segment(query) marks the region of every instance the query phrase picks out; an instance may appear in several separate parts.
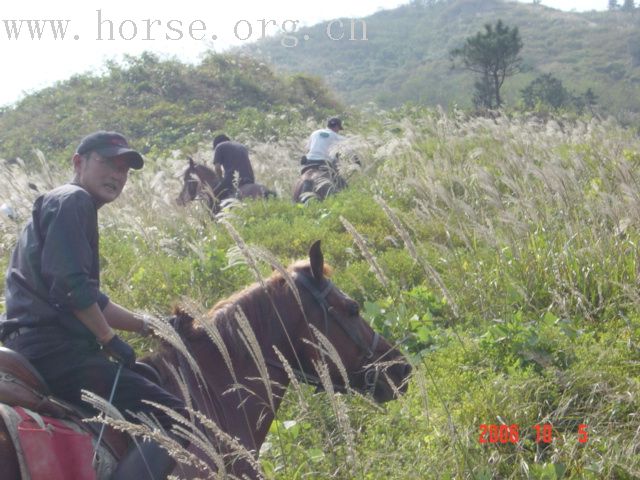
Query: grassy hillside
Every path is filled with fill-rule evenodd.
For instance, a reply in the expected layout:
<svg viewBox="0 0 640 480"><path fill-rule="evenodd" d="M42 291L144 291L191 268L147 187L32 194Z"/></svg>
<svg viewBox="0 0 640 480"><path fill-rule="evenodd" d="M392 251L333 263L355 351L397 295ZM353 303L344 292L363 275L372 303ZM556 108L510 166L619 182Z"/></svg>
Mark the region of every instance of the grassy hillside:
<svg viewBox="0 0 640 480"><path fill-rule="evenodd" d="M100 129L122 131L135 147L149 155L168 154L175 149L187 147L194 148L199 141L211 141L212 132L223 129L235 137L249 128L264 139L286 135L308 118L321 119L338 108L338 104L323 84L317 79L303 75L285 76L275 74L269 66L247 58L210 54L195 66L172 60L164 60L147 53L137 57L128 57L124 64L108 63L106 74L100 76L91 74L79 75L28 96L14 106L0 109L0 157L9 160L20 157L30 165L36 163L35 149L41 150L50 162L66 162L70 158L82 135ZM260 133L255 129L258 119L263 120Z"/></svg>
<svg viewBox="0 0 640 480"><path fill-rule="evenodd" d="M373 101L386 108L410 102L415 104L471 107L474 76L469 72L452 68L448 53L488 23L501 19L509 26L518 26L523 40L524 71L506 82L502 92L509 108L518 104L521 90L542 73L550 73L561 79L568 90L579 95L591 88L598 97L598 112L612 113L622 120L636 119L640 109L640 13L614 12L568 13L536 5L493 0L414 1L395 10L381 11L365 19L367 40L363 40L363 23L355 21L354 40L350 40L351 19L342 19L343 31L335 23L328 37L329 22L294 32L298 45L288 49L278 37L243 47L240 51L259 58L255 61L245 55L208 54L199 65L187 65L175 60L162 60L151 54L127 58L122 64L107 63L104 75L82 74L23 98L17 105L0 109L0 158L11 160L20 157L30 165L38 163L34 149L41 149L49 161L67 162L82 133L101 128L122 130L144 154L169 155L176 149L194 149L199 142L210 141L213 132L223 129L235 137L251 130L258 140L275 139L308 129L306 120L318 121L343 109L339 100L360 105Z"/></svg>
<svg viewBox="0 0 640 480"><path fill-rule="evenodd" d="M599 97L602 111L621 115L625 111L640 112L640 15L636 12L601 12L579 13L564 12L542 6L497 0L432 0L413 2L393 10L379 12L366 18L367 41L363 41L361 24L356 21L355 40L350 39L350 19L344 19L344 33L335 23L330 39L327 34L328 23L302 29L296 35L300 40L295 48L284 48L278 39L269 39L246 46L242 49L287 71L307 72L321 76L340 93L345 101L361 104L374 100L384 107L401 105L405 102L449 106L456 104L463 107L471 106L473 83L471 74L461 70L452 70L448 52L464 43L464 39L483 29L484 24L502 19L507 26L518 26L524 45L522 56L526 67L523 73L507 81L504 90L508 104L513 105L520 99L520 90L542 73L550 73L561 79L567 89L581 94L591 87ZM301 40L306 34L310 40Z"/></svg>
<svg viewBox="0 0 640 480"><path fill-rule="evenodd" d="M173 174L183 168L183 160L152 157L143 171L134 173L121 199L101 211L104 284L110 296L123 305L165 314L173 302L185 300L204 309L256 279L224 223L229 221L247 244L267 249L282 264L303 256L312 240L322 238L326 259L335 267L334 282L360 302L367 320L386 337L401 343L416 366L407 396L380 409L359 397L334 398L306 389L288 394L260 458L267 479L387 479L631 479L640 476L637 412L640 408L640 298L638 294L640 223L638 171L640 164L640 142L635 135L612 122L503 117L492 120L409 107L392 113L372 111L354 120L359 129L346 148L358 153L364 168L352 176L350 188L327 201L300 208L285 197L298 171L294 159L304 138L301 134L271 142L249 141L260 158L258 179L279 188L281 200L251 202L226 213L224 222L213 222L200 204L178 209L172 201L181 186ZM10 194L20 219L0 218L0 269L5 269L17 229L27 216L35 193L26 184L33 181L43 189L67 176L59 169L28 175L15 164L0 174L0 188ZM500 443L482 435L482 425L517 425L519 439ZM551 444L536 438L535 426L552 425ZM270 264L259 264L263 276L271 272ZM140 352L149 346L137 342ZM347 231L344 219L355 228Z"/></svg>

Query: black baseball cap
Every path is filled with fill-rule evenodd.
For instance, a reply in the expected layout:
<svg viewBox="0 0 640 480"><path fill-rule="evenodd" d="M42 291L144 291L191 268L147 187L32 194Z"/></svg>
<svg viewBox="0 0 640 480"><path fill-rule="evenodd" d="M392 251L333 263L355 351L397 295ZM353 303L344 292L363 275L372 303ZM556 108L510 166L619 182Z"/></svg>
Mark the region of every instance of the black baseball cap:
<svg viewBox="0 0 640 480"><path fill-rule="evenodd" d="M109 158L120 156L124 156L128 161L131 168L136 169L140 169L144 166L144 161L141 155L136 151L130 148L126 139L122 134L115 132L99 131L91 134L83 138L76 150L77 154L83 155L94 151L103 156Z"/></svg>
<svg viewBox="0 0 640 480"><path fill-rule="evenodd" d="M341 119L337 117L333 117L328 120L327 127L332 128L337 127L339 131L343 129Z"/></svg>
<svg viewBox="0 0 640 480"><path fill-rule="evenodd" d="M213 147L214 149L221 143L230 141L230 139L227 135L223 134L220 134L215 137L213 141Z"/></svg>

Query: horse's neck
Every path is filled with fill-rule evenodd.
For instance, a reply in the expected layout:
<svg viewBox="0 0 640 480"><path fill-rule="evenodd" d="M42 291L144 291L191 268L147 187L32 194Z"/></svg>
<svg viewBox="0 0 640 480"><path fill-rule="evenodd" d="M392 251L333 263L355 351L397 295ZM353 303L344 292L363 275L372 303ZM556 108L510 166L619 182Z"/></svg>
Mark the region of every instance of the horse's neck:
<svg viewBox="0 0 640 480"><path fill-rule="evenodd" d="M227 363L217 347L209 340L200 340L196 346L185 339L185 343L193 357L197 360L205 378L206 389L199 388L197 379L184 358L174 350L171 356L163 360L180 367L187 380L189 391L194 401L194 407L209 417L231 436L238 438L247 449L258 451L265 439L290 380L274 350L275 346L293 366L294 364L291 358L293 349L271 302L264 292L260 292L260 308L245 312L253 328L258 344L262 346L262 352L269 378L264 380L254 358L247 350L246 342L240 339L237 324L221 325L222 318L213 320L219 322L220 329L235 330L236 339L229 340L228 350L234 374L230 373ZM180 389L176 382L170 381L169 391L180 396ZM283 299L275 299L275 304L284 304ZM226 317L225 323L233 320Z"/></svg>
<svg viewBox="0 0 640 480"><path fill-rule="evenodd" d="M220 179L215 171L204 165L198 165L196 169L196 173L199 179L213 189L220 183Z"/></svg>
<svg viewBox="0 0 640 480"><path fill-rule="evenodd" d="M245 365L234 369L237 382L233 379L220 355L215 355L208 359L207 365L198 361L205 377L206 388L201 388L198 380L182 355L172 348L170 352L163 360L178 366L187 385L194 409L210 419L218 427L206 426L206 433L214 449L224 455L238 456L238 450L222 438L217 431L217 427L255 457L256 459L280 404L289 379L270 374L270 380L274 383L282 383L284 388L274 398L274 408L265 408L265 403L262 398L250 393L254 387L247 381L260 375ZM232 465L233 478L259 478L256 470L246 461L241 459ZM180 473L181 478L194 478L202 473L188 466L174 473ZM181 396L181 390L174 378L164 386L172 393ZM210 458L204 458L197 447L191 446L190 451L214 468ZM232 363L240 364L241 360L232 358ZM193 357L199 357L198 352L193 350ZM191 346L187 341L186 346L191 351Z"/></svg>
<svg viewBox="0 0 640 480"><path fill-rule="evenodd" d="M260 287L255 287L253 303L246 305L246 300L240 299L234 304L242 309L250 323L261 351L268 375L267 381L261 378L261 374L252 356L247 351L245 346L242 350L245 359L237 361L241 365L236 374L236 378L247 387L247 391L240 402L238 397L227 396L227 406L237 412L239 404L244 404L242 421L235 424L238 429L235 433L240 439L250 433L250 448L258 451L263 443L290 381L280 359L276 353L276 348L290 365L297 367L294 354L295 346L291 343L296 340L290 337L292 332L287 333L283 324L294 325L296 316L290 309L290 305L296 303L288 288L277 288L272 285L267 292ZM247 432L246 426L250 426L253 431ZM227 386L226 391L235 386ZM250 342L240 341L243 345ZM243 383L242 379L251 379Z"/></svg>

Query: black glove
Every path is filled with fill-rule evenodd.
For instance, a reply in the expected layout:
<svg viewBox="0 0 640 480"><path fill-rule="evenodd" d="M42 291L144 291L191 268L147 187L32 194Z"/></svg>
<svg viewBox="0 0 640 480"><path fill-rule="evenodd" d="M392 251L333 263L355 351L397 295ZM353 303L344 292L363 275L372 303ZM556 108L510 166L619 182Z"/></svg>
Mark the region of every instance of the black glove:
<svg viewBox="0 0 640 480"><path fill-rule="evenodd" d="M114 335L110 341L103 345L104 350L113 358L127 367L131 367L135 364L136 356L135 352L131 346L120 338L118 335Z"/></svg>

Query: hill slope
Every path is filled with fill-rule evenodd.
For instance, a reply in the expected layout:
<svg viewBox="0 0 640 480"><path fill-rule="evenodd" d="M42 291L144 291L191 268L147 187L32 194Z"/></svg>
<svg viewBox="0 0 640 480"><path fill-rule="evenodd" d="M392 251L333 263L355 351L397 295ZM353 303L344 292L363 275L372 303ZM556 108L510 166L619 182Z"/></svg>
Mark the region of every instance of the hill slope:
<svg viewBox="0 0 640 480"><path fill-rule="evenodd" d="M212 131L224 129L234 136L248 124L262 121L262 136L286 135L288 128L309 117L324 117L327 109L334 110L338 105L325 86L317 79L302 75L289 76L277 75L265 64L247 58L210 54L197 66L187 65L175 60L161 60L156 56L146 53L138 57L128 57L124 65L113 63L107 65L107 73L102 76L83 74L28 96L13 107L0 110L0 158L10 159L21 157L29 164L35 160L34 149L40 149L49 160L64 161L69 159L83 132L101 129L116 130L125 133L136 147L149 154L164 154L176 148L195 145L199 141L211 138Z"/></svg>
<svg viewBox="0 0 640 480"><path fill-rule="evenodd" d="M352 41L350 19L342 19L343 29L335 22L327 35L328 24L321 24L295 32L300 43L294 48L284 48L278 39L269 39L243 47L244 51L264 59L287 71L303 71L321 76L349 102L360 103L375 101L384 107L396 106L408 101L432 105L452 105L469 106L473 81L471 74L459 69L451 70L450 50L463 44L464 39L483 29L483 25L501 19L509 26L518 26L524 43L522 54L526 71L506 82L504 89L507 101L512 104L518 100L520 90L541 73L551 73L560 78L569 90L581 93L592 87L606 111L616 113L625 110L640 111L640 14L623 12L599 12L581 13L563 12L539 5L515 3L498 0L422 0L392 10L382 11L363 19L366 24L366 40L363 40L362 22L355 22L355 34ZM305 34L310 40L303 41Z"/></svg>
<svg viewBox="0 0 640 480"><path fill-rule="evenodd" d="M185 167L183 159L151 158L148 166L131 177L121 198L100 210L102 283L106 293L119 304L164 316L182 298L191 312L205 312L215 303L304 254L312 242L321 238L326 259L334 268L333 282L360 303L362 315L382 334L410 355L415 369L406 396L379 409L360 396L316 392L314 388L292 385L258 459L268 479L514 479L622 480L639 478L640 344L640 298L638 288L640 225L640 185L635 174L640 162L640 137L608 120L570 121L557 117L545 123L533 117L490 119L405 107L390 114L382 113L356 124L362 139L362 169L350 178L350 187L325 201L299 208L286 197L237 205L219 221L213 221L201 201L183 208L173 202L181 182L170 173ZM68 169L59 166L47 172L26 172L14 164L0 175L0 192L11 192L19 222L0 214L0 271L6 270L18 226L29 217L35 193L27 187L30 181L43 186L65 180ZM252 151L261 153L256 176L269 185L282 178L295 179L298 166L296 144L281 142L260 143L254 138ZM353 325L353 317L333 317L322 332L343 335L334 320ZM536 435L536 426L550 428L550 443ZM140 353L148 348L149 340L132 335ZM374 358L384 376L388 359ZM214 374L226 365L201 365ZM342 364L333 354L326 368ZM244 348L239 342L228 347L237 352Z"/></svg>

